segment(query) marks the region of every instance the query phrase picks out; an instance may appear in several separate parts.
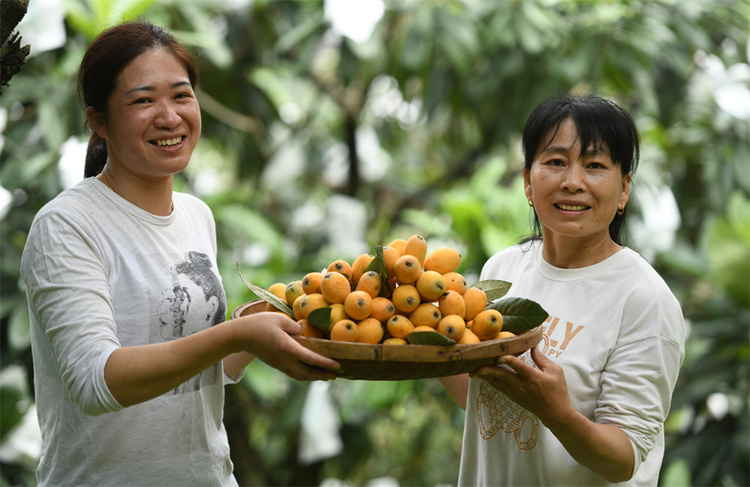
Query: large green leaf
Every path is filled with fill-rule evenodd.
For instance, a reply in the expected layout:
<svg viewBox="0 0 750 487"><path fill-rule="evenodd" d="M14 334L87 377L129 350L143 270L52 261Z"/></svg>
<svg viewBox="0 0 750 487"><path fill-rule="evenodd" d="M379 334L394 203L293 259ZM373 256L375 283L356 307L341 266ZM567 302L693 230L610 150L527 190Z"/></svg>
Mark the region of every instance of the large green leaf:
<svg viewBox="0 0 750 487"><path fill-rule="evenodd" d="M488 307L497 310L503 315L503 331L509 331L516 334L519 334L532 329L544 322L549 314L536 302L529 299L514 297L500 299Z"/></svg>
<svg viewBox="0 0 750 487"><path fill-rule="evenodd" d="M392 290L389 285L387 273L385 267L383 251L383 246L377 246L375 250L375 258L370 263L365 270L366 272L373 271L378 272L381 278L381 289L379 295L382 296L388 296Z"/></svg>
<svg viewBox="0 0 750 487"><path fill-rule="evenodd" d="M480 289L486 293L488 303L494 301L506 295L512 285L510 282L499 280L481 280L472 285L472 286Z"/></svg>
<svg viewBox="0 0 750 487"><path fill-rule="evenodd" d="M331 312L332 310L330 306L326 306L319 308L315 309L310 312L307 318L310 324L323 331L329 331L331 326Z"/></svg>
<svg viewBox="0 0 750 487"><path fill-rule="evenodd" d="M239 268L239 263L237 263L237 271L244 284L254 293L260 298L271 304L281 311L285 313L293 319L295 320L293 310L288 305L288 304L264 288L248 281L242 274Z"/></svg>

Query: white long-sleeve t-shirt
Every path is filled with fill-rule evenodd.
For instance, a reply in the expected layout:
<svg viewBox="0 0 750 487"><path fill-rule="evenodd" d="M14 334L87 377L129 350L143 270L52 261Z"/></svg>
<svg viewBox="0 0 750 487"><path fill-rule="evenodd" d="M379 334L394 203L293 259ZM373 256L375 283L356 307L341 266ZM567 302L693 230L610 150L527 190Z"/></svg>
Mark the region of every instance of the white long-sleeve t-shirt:
<svg viewBox="0 0 750 487"><path fill-rule="evenodd" d="M633 447L635 462L634 476L622 486L656 486L664 451L663 424L669 411L672 394L683 358L686 329L680 305L663 280L647 262L629 248L624 248L602 262L581 269L559 269L547 263L542 256L542 242L535 241L501 251L489 259L483 268L480 278L505 280L513 283L508 295L537 301L549 313L539 350L562 367L570 397L576 410L592 421L616 425L626 433ZM459 481L460 486L565 486L610 485L605 479L575 461L555 436L529 411L519 406L484 380L470 379ZM533 364L527 352L523 359Z"/></svg>
<svg viewBox="0 0 750 487"><path fill-rule="evenodd" d="M37 474L38 485L181 485L235 485L223 421L224 375L220 362L166 394L124 409L111 394L104 379L104 367L115 348L174 340L217 324L226 318L226 299L217 267L215 223L209 207L195 197L179 193L173 193L174 211L168 216L155 216L129 203L96 178L89 178L59 195L40 210L32 224L22 258L21 273L26 286L29 305L36 403L43 443Z"/></svg>

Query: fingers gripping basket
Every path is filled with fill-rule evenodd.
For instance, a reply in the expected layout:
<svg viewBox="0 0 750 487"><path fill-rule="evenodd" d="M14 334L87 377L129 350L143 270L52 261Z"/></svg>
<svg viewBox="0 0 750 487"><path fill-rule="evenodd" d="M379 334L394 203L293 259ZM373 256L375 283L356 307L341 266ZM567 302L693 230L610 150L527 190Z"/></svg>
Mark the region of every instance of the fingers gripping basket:
<svg viewBox="0 0 750 487"><path fill-rule="evenodd" d="M487 341L474 344L445 346L433 345L395 345L350 343L297 336L293 338L307 348L320 354L337 360L343 368L336 375L342 378L365 380L397 380L431 378L467 373L485 365L494 365L499 357L506 355L517 355L537 345L542 339L542 325L513 337ZM265 311L265 301L259 300L241 305L232 312L232 319Z"/></svg>

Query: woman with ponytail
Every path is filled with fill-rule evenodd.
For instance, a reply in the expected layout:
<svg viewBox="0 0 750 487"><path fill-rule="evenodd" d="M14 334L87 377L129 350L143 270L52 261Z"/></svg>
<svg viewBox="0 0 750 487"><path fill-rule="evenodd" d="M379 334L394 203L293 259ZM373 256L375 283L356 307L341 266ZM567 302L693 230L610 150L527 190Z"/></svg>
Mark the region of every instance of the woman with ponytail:
<svg viewBox="0 0 750 487"><path fill-rule="evenodd" d="M20 265L29 304L36 405L44 444L37 471L38 485L235 485L226 432L223 425L224 384L238 381L248 363L256 357L298 380L330 380L339 363L306 349L291 337L301 332L301 326L281 313L261 313L227 321L227 303L216 261L217 245L214 219L207 205L191 195L173 192L173 176L186 168L201 132L200 108L194 92L197 76L191 56L169 33L151 23L135 22L110 28L95 39L84 55L79 72L79 90L91 136L86 158L85 179L52 200L35 216Z"/></svg>

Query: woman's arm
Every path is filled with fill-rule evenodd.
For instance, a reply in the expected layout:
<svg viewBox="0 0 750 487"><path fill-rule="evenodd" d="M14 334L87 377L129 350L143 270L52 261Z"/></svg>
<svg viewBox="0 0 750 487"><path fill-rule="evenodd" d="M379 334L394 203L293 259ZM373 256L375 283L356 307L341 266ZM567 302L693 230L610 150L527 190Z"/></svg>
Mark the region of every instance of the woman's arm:
<svg viewBox="0 0 750 487"><path fill-rule="evenodd" d="M484 379L504 393L511 399L537 416L552 432L576 461L613 483L627 481L632 475L635 462L633 448L628 436L618 426L593 422L575 410L570 399L562 368L534 348L530 353L538 368L532 367L519 358L512 356L502 357L501 364L508 365L510 369L501 366L482 367L470 375Z"/></svg>
<svg viewBox="0 0 750 487"><path fill-rule="evenodd" d="M463 409L465 410L467 401L469 381L469 374L462 374L460 375L440 377L438 379L454 401Z"/></svg>
<svg viewBox="0 0 750 487"><path fill-rule="evenodd" d="M264 312L227 321L186 337L163 343L118 348L110 356L105 367L105 379L110 392L121 405L130 406L156 397L176 387L227 356L232 356L229 373L237 374L254 356L297 380L327 380L336 378L333 373L324 369L336 369L341 366L336 361L315 353L299 344L290 335L300 334L301 326L281 313Z"/></svg>

